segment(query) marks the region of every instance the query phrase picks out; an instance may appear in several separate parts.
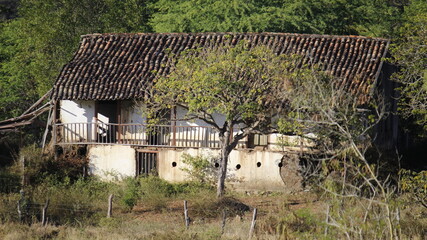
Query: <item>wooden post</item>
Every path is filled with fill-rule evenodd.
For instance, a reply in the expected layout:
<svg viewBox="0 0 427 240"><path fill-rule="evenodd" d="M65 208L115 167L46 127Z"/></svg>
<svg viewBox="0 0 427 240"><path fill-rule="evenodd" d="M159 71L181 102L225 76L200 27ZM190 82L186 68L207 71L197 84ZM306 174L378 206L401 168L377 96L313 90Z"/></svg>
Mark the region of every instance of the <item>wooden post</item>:
<svg viewBox="0 0 427 240"><path fill-rule="evenodd" d="M21 186L22 192L26 184L26 180L25 167L25 157L21 156L21 167L22 173L21 182Z"/></svg>
<svg viewBox="0 0 427 240"><path fill-rule="evenodd" d="M186 229L190 228L189 227L190 220L188 215L188 211L187 202L188 201L184 200L184 211L185 221Z"/></svg>
<svg viewBox="0 0 427 240"><path fill-rule="evenodd" d="M18 217L20 222L23 222L25 213L25 209L22 208L26 206L22 206L21 204L25 199L25 193L23 189L21 189L20 192L20 198L17 202L17 207Z"/></svg>
<svg viewBox="0 0 427 240"><path fill-rule="evenodd" d="M221 231L221 235L224 234L225 227L226 223L226 211L224 208L223 213L222 220Z"/></svg>
<svg viewBox="0 0 427 240"><path fill-rule="evenodd" d="M114 195L112 194L111 193L108 199L108 207L107 218L110 218L112 215L112 202Z"/></svg>
<svg viewBox="0 0 427 240"><path fill-rule="evenodd" d="M22 221L22 212L20 202L20 200L17 201L17 206L18 218L21 223Z"/></svg>
<svg viewBox="0 0 427 240"><path fill-rule="evenodd" d="M117 127L118 125L117 134L118 134L117 143L121 143L122 126L121 123L122 125L121 112L121 101L118 101L117 104L117 120L118 124Z"/></svg>
<svg viewBox="0 0 427 240"><path fill-rule="evenodd" d="M177 114L176 110L177 111L176 107L173 107L172 110L172 123L171 121L172 125L172 146L176 146L176 118Z"/></svg>
<svg viewBox="0 0 427 240"><path fill-rule="evenodd" d="M253 214L252 221L249 234L249 240L252 236L255 228L256 223L257 209L258 208L254 208Z"/></svg>
<svg viewBox="0 0 427 240"><path fill-rule="evenodd" d="M42 226L46 226L47 224L47 219L46 217L47 213L47 209L49 205L49 199L47 199L45 204L42 210Z"/></svg>
<svg viewBox="0 0 427 240"><path fill-rule="evenodd" d="M326 220L326 225L324 233L325 236L327 236L328 232L329 216L330 211L330 207L328 204L326 211L326 217L325 222Z"/></svg>
<svg viewBox="0 0 427 240"><path fill-rule="evenodd" d="M57 114L57 110L58 104L56 100L55 100L53 104L52 121L52 132L53 146L56 146L57 142L57 118L58 118ZM56 150L54 147L55 153L56 156Z"/></svg>

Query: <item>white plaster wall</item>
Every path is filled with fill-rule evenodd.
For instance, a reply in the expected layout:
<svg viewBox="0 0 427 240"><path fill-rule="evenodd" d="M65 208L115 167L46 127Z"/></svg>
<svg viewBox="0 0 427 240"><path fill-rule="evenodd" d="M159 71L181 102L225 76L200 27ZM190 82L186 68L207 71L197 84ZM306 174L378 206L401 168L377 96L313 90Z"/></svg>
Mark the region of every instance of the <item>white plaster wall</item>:
<svg viewBox="0 0 427 240"><path fill-rule="evenodd" d="M287 169L279 167L283 157L283 153L268 151L235 150L231 152L228 167L227 186L236 190L265 191L273 191L292 192L301 190L301 182L302 178L299 174L299 167L297 159L293 159L285 160ZM200 148L198 149L183 149L179 150L167 149L160 150L159 155L159 176L164 179L171 182L178 182L185 181L189 176L181 169L187 167L182 161L182 154L186 153L195 156L199 154L212 157L219 156L219 150L206 149ZM235 168L239 163L240 169ZM177 164L173 168L173 162ZM258 161L261 165L257 166ZM283 176L286 176L283 181Z"/></svg>
<svg viewBox="0 0 427 240"><path fill-rule="evenodd" d="M242 150L240 151L232 151L230 155L229 167L231 176L230 177L235 180L229 184L238 190L246 190L269 191L273 190L280 191L288 191L285 188L285 184L280 175L280 169L279 164L284 154L278 152L262 151L252 151ZM261 163L259 168L256 163ZM240 165L240 169L237 169L237 165Z"/></svg>
<svg viewBox="0 0 427 240"><path fill-rule="evenodd" d="M115 145L94 145L89 147L88 155L89 159L89 170L90 174L98 176L102 179L108 180L112 180L116 178L120 179L127 176L135 176L136 170L136 154L135 149L129 146Z"/></svg>
<svg viewBox="0 0 427 240"><path fill-rule="evenodd" d="M202 155L207 157L218 156L219 154L219 150L215 150L207 148L193 148L191 149L163 149L159 150L158 163L158 169L159 177L171 182L180 182L188 180L188 176L187 176L186 172L182 171L183 168L189 168L182 161L182 156L184 153L189 154L193 156ZM175 167L173 167L173 163L177 163Z"/></svg>
<svg viewBox="0 0 427 240"><path fill-rule="evenodd" d="M92 140L87 138L94 138L94 130L93 132L94 124L85 124L88 123L95 123L95 101L73 100L60 100L60 114L59 118L61 123L65 124L63 128L60 129L61 135L65 141L79 142L80 141Z"/></svg>
<svg viewBox="0 0 427 240"><path fill-rule="evenodd" d="M92 122L95 116L95 102L93 101L75 100L61 100L60 103L60 119L62 123L79 123Z"/></svg>

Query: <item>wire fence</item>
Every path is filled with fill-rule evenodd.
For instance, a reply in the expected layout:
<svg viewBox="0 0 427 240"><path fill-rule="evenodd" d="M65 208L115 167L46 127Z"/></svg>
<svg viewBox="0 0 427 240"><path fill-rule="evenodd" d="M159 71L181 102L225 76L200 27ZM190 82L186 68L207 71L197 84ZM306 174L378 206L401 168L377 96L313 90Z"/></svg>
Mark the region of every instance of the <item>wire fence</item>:
<svg viewBox="0 0 427 240"><path fill-rule="evenodd" d="M46 218L50 218L49 222L56 224L73 224L80 223L84 221L95 221L103 216L107 216L107 208L108 204L107 199L90 200L90 198L83 196L81 200L65 196L58 193L55 195L50 194L43 202L43 194L38 193L36 197L39 200L34 200L35 196L26 196L24 191L20 190L20 184L10 183L5 182L5 177L0 177L0 222L9 221L26 223L45 222ZM117 209L122 208L117 204L115 205ZM48 202L50 197L52 201Z"/></svg>
<svg viewBox="0 0 427 240"><path fill-rule="evenodd" d="M52 224L71 224L80 223L86 220L90 220L94 221L103 216L107 216L107 202L105 202L105 206L84 204L72 205L74 204L60 204L54 203L47 206L46 202L32 202L25 199L21 199L14 201L10 200L6 201L2 198L0 213L0 222L9 220L10 221L26 223L45 222L47 217Z"/></svg>

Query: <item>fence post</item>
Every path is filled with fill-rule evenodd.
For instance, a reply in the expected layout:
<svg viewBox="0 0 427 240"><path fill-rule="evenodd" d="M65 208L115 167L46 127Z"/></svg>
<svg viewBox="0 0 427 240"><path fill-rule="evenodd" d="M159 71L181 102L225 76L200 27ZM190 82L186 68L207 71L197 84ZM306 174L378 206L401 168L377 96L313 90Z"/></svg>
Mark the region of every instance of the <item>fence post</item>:
<svg viewBox="0 0 427 240"><path fill-rule="evenodd" d="M24 207L21 203L25 201L25 193L23 189L21 189L20 192L20 198L17 202L17 207L18 217L20 222L23 222L25 213L24 210L25 212L25 205Z"/></svg>
<svg viewBox="0 0 427 240"><path fill-rule="evenodd" d="M224 208L223 213L222 220L221 231L221 235L225 234L224 233L226 222L226 211Z"/></svg>
<svg viewBox="0 0 427 240"><path fill-rule="evenodd" d="M18 200L17 203L17 210L18 214L19 222L22 222L22 212L20 204L20 200Z"/></svg>
<svg viewBox="0 0 427 240"><path fill-rule="evenodd" d="M46 217L47 213L47 209L49 205L49 199L47 199L45 204L42 210L42 226L46 226L47 224L47 219Z"/></svg>
<svg viewBox="0 0 427 240"><path fill-rule="evenodd" d="M184 211L185 221L186 229L190 228L189 227L190 220L188 215L188 211L187 202L188 201L184 200Z"/></svg>
<svg viewBox="0 0 427 240"><path fill-rule="evenodd" d="M26 165L25 158L23 155L21 158L21 164L22 174L21 183L21 187L23 190L27 182L26 180L25 165Z"/></svg>
<svg viewBox="0 0 427 240"><path fill-rule="evenodd" d="M254 208L253 214L252 221L249 234L249 240L252 236L255 228L256 220L257 212L257 208Z"/></svg>
<svg viewBox="0 0 427 240"><path fill-rule="evenodd" d="M112 194L111 193L108 199L108 207L107 218L110 218L112 215L112 202L114 195Z"/></svg>

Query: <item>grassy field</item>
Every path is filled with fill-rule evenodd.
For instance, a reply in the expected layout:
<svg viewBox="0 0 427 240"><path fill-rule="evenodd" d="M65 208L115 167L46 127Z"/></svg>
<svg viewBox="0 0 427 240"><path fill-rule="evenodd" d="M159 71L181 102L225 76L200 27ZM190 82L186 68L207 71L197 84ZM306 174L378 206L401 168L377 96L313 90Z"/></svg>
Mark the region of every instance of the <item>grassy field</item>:
<svg viewBox="0 0 427 240"><path fill-rule="evenodd" d="M233 196L229 196L220 202L216 201L213 192L202 192L188 196L189 219L191 219L189 229L186 230L183 209L183 196L166 199L164 205L160 208L151 202L146 204L142 201L135 205L131 211L127 211L121 207L113 208L113 218L106 218L105 206L100 209L104 216L99 216L96 224L80 223L77 221L59 225L51 222L46 226L42 226L38 219L33 218L31 224L23 224L12 221L4 222L0 227L0 239L6 239L151 239L248 239L252 218L252 211L254 207L258 209L257 220L254 235L254 239L277 239L281 236L283 237L298 238L311 233L304 233L304 231L315 231L316 225L309 226L307 221L316 221L321 219L325 208L324 204L316 199L315 195L308 193L304 193L293 195L269 194L259 195L260 194L249 195L240 193ZM226 209L226 220L224 228L222 227L223 209ZM289 223L289 229L280 229Z"/></svg>
<svg viewBox="0 0 427 240"><path fill-rule="evenodd" d="M368 239L412 239L427 240L427 172L403 172L395 183L376 185L371 181L360 181L360 175L349 175L344 182L339 174L331 174L310 184L310 191L303 191L292 194L284 194L272 192L233 192L228 189L225 198L217 199L215 187L199 179L182 183L170 183L154 176L134 178L126 178L120 181L105 182L91 177L84 178L80 177L78 162L44 160L41 154L34 154L34 149L28 149L32 160L25 173L29 183L24 186L24 193L20 192L21 187L19 165L0 169L0 239L174 239ZM46 215L49 222L43 227L41 223L42 209L48 199L49 203ZM190 220L189 229L185 227L184 210L184 200L187 201ZM113 193L113 216L107 219L108 198ZM258 210L256 223L252 236L250 232L254 207ZM18 203L22 215L18 215ZM223 221L224 212L226 216L225 225Z"/></svg>
<svg viewBox="0 0 427 240"><path fill-rule="evenodd" d="M25 223L20 223L13 217L6 221L4 217L0 229L0 239L248 239L251 225L253 208L257 208L258 212L255 230L252 239L340 239L345 237L341 229L325 224L327 200L320 195L309 192L302 192L290 195L275 193L250 194L246 193L234 193L219 201L215 197L213 190L202 188L189 193L176 193L170 196L153 194L150 198L139 197L131 210L122 202L123 198L116 189L117 196L113 202L113 218L106 218L107 208L107 198L97 201L92 200L93 206L83 218L78 210L67 214L64 208L62 213L67 220L60 221L61 212L56 209L64 204L52 204L51 214L47 214L53 219L45 226L41 226L39 214L35 214ZM402 239L426 239L427 214L424 208L413 206L408 206L402 212L402 216L400 228ZM381 227L371 224L373 232L368 231L359 239L387 239L381 231ZM189 229L185 227L183 204L184 199L188 201L189 215L191 219ZM352 206L349 213L353 212L357 216L357 206ZM224 209L226 212L226 221L223 229L222 226ZM87 204L82 198L78 199L74 195L74 200ZM6 203L4 195L1 202ZM367 238L375 235L375 238Z"/></svg>

